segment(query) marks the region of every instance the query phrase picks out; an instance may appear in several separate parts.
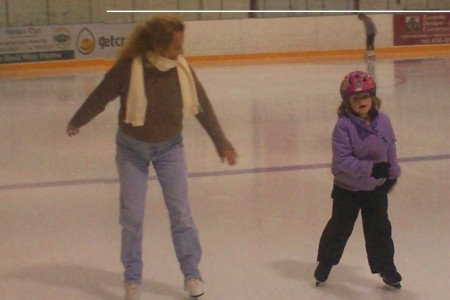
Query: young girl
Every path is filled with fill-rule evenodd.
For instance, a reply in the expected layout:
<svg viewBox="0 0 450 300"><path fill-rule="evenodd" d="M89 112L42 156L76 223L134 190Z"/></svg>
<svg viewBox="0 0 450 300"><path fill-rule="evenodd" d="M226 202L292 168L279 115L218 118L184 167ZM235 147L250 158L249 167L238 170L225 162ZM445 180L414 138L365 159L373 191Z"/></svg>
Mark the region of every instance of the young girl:
<svg viewBox="0 0 450 300"><path fill-rule="evenodd" d="M372 274L379 273L385 284L399 288L402 279L394 263L394 246L391 234L391 224L388 217L388 193L396 183L401 171L397 160L394 133L389 119L387 115L379 111L381 100L376 97L376 84L371 75L361 71L355 71L346 75L341 84L340 89L342 100L337 112L339 116L332 135L332 172L334 176L334 184L331 196L333 200L332 215L321 236L318 252L318 264L314 274L318 285L326 281L333 266L338 264L342 256L346 244L351 234L358 215L361 211L368 260Z"/></svg>
<svg viewBox="0 0 450 300"><path fill-rule="evenodd" d="M156 16L145 23L136 27L122 50L116 63L106 74L103 80L89 96L70 121L67 127L67 134L71 136L79 133L80 129L105 109L109 102L120 96L120 106L116 139L117 150L116 159L120 182L120 223L122 227L121 252L121 260L124 266L125 300L139 300L140 295L143 264L142 253L143 223L147 190L149 165L153 164L161 186L170 221L172 238L177 258L185 280L185 288L191 297L200 297L203 293L202 278L198 267L202 253L197 229L192 217L188 200L186 167L181 133L183 116L194 115L212 138L221 159L232 165L236 164L237 154L222 131L209 100L198 78L183 57L184 25L176 16Z"/></svg>

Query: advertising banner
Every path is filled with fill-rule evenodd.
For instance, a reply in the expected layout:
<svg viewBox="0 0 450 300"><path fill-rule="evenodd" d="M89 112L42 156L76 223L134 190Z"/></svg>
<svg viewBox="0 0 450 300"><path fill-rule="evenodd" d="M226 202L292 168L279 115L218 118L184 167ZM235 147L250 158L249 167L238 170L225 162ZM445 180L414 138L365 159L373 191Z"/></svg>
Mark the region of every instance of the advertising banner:
<svg viewBox="0 0 450 300"><path fill-rule="evenodd" d="M0 35L0 63L32 62L39 61L70 59L74 58L73 49L70 49L70 33L65 29L61 28L55 29L48 27L10 27L8 28L1 28Z"/></svg>
<svg viewBox="0 0 450 300"><path fill-rule="evenodd" d="M98 58L105 58L110 59L115 57L122 46L123 46L125 39L136 24L130 23L125 24L102 24L74 26L72 29L74 40L73 47L75 54L75 59Z"/></svg>
<svg viewBox="0 0 450 300"><path fill-rule="evenodd" d="M35 26L13 27L0 28L0 64L4 64L47 61L96 58L114 58L123 44L126 37L135 24L90 24L86 25L66 25L44 26Z"/></svg>
<svg viewBox="0 0 450 300"><path fill-rule="evenodd" d="M409 45L419 45L442 44L450 44L450 13L429 13L413 14L404 13L400 14L395 14L393 18L394 38L394 46Z"/></svg>

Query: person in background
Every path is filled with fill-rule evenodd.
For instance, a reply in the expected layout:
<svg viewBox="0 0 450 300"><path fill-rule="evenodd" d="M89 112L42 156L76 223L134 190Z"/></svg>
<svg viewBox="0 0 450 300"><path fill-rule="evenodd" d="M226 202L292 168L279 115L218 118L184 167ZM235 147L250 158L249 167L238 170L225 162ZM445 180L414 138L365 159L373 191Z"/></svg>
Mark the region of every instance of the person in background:
<svg viewBox="0 0 450 300"><path fill-rule="evenodd" d="M77 135L81 128L103 111L108 103L119 97L120 101L116 139L116 161L120 182L120 223L122 227L121 240L121 258L124 268L125 300L140 300L143 264L142 253L143 224L147 191L149 165L153 165L160 184L170 220L172 238L179 265L184 278L184 287L192 298L203 295L203 280L198 267L201 259L202 252L197 229L192 216L188 199L187 175L182 136L182 121L184 116L195 116L210 136L222 161L232 165L236 164L238 155L224 134L208 97L196 74L183 57L184 24L178 17L167 15L157 15L144 24L136 26L123 47L116 62L78 110L68 124L66 131L69 136Z"/></svg>
<svg viewBox="0 0 450 300"><path fill-rule="evenodd" d="M258 5L257 0L250 0L249 2L249 6L250 12L248 12L248 17L251 18L256 18L256 12L253 12L258 10Z"/></svg>
<svg viewBox="0 0 450 300"><path fill-rule="evenodd" d="M332 151L333 155L331 171L334 176L334 183L331 195L333 200L332 215L322 233L319 245L317 258L318 264L314 274L317 286L323 283L328 279L332 267L340 262L346 244L353 230L354 225L360 211L361 213L368 260L372 274L379 274L387 285L399 288L402 279L394 263L394 247L391 224L388 215L388 194L396 183L401 171L397 158L394 132L389 117L380 111L381 100L376 96L376 83L371 75L361 71L355 71L346 75L341 83L340 90L342 101L337 111L338 117L332 136Z"/></svg>
<svg viewBox="0 0 450 300"><path fill-rule="evenodd" d="M375 49L374 45L375 37L377 33L377 30L375 25L370 17L363 13L359 13L358 15L358 19L362 21L363 21L365 27L366 37L366 57L371 57L371 58L375 57Z"/></svg>

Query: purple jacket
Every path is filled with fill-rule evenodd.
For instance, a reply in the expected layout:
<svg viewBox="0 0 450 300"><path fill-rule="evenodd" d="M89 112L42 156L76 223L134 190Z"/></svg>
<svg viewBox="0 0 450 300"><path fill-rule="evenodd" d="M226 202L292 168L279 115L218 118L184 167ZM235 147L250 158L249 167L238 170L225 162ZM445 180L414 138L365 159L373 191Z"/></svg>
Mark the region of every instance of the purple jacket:
<svg viewBox="0 0 450 300"><path fill-rule="evenodd" d="M394 132L389 117L383 113L379 112L370 125L366 125L364 121L351 113L347 113L337 121L332 135L332 149L333 155L331 171L334 176L334 184L345 189L353 191L361 190L366 191L373 190L378 186L383 184L386 179L374 179L371 175L373 164L377 162L388 162L391 164L390 171L390 178L394 179L400 176L401 170L397 159Z"/></svg>

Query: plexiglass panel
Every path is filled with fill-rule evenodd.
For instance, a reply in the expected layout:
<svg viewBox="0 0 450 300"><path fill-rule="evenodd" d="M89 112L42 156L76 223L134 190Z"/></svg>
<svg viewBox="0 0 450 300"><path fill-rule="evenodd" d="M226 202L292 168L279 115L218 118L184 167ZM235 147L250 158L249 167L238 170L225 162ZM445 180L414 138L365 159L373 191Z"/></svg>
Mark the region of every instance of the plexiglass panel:
<svg viewBox="0 0 450 300"><path fill-rule="evenodd" d="M264 18L311 16L341 13L332 11L354 10L356 1L352 0L123 0L119 1L111 0L0 0L0 26L46 25L51 24L115 23L143 22L152 16L157 12L149 13L107 13L107 10L125 10L178 11L193 11L178 13L183 20L215 20L219 19ZM364 10L450 10L450 0L381 0L377 1L367 0L359 0L359 9ZM251 1L256 7L256 13L247 13L251 6ZM262 12L280 10L284 12ZM199 12L212 10L216 12Z"/></svg>

